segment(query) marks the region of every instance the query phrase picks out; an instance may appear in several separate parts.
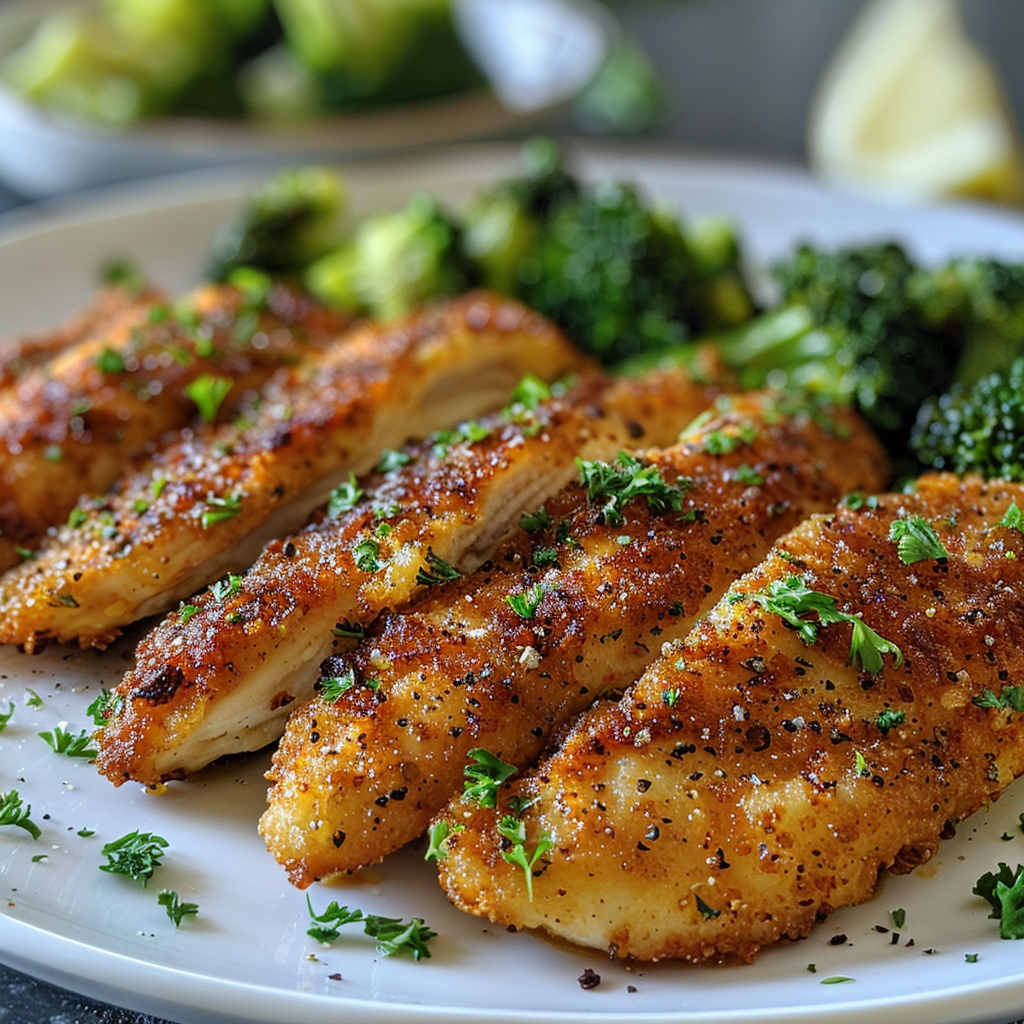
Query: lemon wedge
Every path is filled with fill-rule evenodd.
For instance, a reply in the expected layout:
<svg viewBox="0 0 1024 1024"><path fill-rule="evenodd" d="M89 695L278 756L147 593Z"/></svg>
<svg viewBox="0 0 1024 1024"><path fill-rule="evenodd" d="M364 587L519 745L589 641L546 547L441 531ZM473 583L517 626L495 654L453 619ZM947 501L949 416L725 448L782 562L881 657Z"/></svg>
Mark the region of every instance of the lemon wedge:
<svg viewBox="0 0 1024 1024"><path fill-rule="evenodd" d="M834 182L912 200L928 200L949 196L966 196L1016 204L1024 203L1024 155L997 76L983 52L967 37L956 0L873 0L858 19L824 74L812 107L807 134L810 162L822 176Z"/></svg>

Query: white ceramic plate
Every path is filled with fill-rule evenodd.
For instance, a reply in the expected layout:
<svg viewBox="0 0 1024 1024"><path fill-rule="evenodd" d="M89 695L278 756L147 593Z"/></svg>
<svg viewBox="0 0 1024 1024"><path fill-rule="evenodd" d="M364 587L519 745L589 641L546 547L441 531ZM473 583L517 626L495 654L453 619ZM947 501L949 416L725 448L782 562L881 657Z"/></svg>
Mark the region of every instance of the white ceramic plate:
<svg viewBox="0 0 1024 1024"><path fill-rule="evenodd" d="M490 85L450 96L363 113L334 116L307 122L279 123L187 117L151 118L122 129L81 123L47 113L0 83L0 177L22 194L39 197L155 175L214 166L362 156L429 144L518 133L543 122L578 95L601 68L617 31L610 15L596 0L453 0L461 36ZM47 12L82 0L20 0L0 5L0 57L12 52L31 32Z"/></svg>
<svg viewBox="0 0 1024 1024"><path fill-rule="evenodd" d="M706 967L666 964L629 967L549 944L535 935L506 933L449 907L416 843L354 883L309 890L316 909L334 900L380 914L423 917L438 933L429 962L380 958L358 930L326 950L308 938L305 897L289 886L254 831L263 803L265 754L218 766L156 797L130 785L115 791L83 761L57 757L36 734L65 720L73 732L88 726L84 709L101 687L115 685L131 654L128 642L102 655L54 649L34 658L0 650L0 709L15 702L13 721L0 735L0 790L19 789L44 833L37 842L15 828L0 829L0 959L16 967L125 1006L195 1024L226 1020L424 1024L430 1022L773 1024L827 1021L831 1024L946 1024L1008 1019L1024 1011L1023 944L1001 941L985 904L970 894L976 878L1001 861L1024 861L1018 816L1024 809L1024 786L1013 786L996 806L966 822L931 862L906 877L884 879L873 902L836 913L804 941L766 950L753 965ZM220 175L168 181L11 221L0 232L0 333L48 323L89 294L96 265L112 255L129 256L170 287L184 287L199 276L211 233L249 184ZM684 160L672 155L578 154L585 173L636 179L692 216L718 212L737 219L752 257L765 260L807 237L834 242L897 237L925 260L968 251L1024 259L1024 220L976 208L885 209L823 192L796 170ZM453 202L516 164L509 149L472 148L352 171L349 182L359 210L396 204L413 188L427 187ZM157 832L171 843L163 865L148 890L99 870L101 845L133 829ZM155 900L164 886L200 905L200 916L175 930ZM907 914L898 944L874 926L892 927L889 910ZM601 974L600 987L585 992L575 980L587 966ZM26 686L43 698L41 709L24 705ZM832 975L855 980L823 986Z"/></svg>

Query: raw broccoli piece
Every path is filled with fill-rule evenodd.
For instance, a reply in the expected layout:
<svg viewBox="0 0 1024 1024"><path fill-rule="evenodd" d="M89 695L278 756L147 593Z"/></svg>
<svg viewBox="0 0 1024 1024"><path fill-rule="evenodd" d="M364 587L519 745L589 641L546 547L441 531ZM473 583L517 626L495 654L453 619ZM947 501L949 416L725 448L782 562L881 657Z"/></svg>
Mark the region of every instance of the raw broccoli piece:
<svg viewBox="0 0 1024 1024"><path fill-rule="evenodd" d="M280 172L259 189L232 220L226 223L218 233L212 246L209 273L213 280L225 281L238 266L254 267L276 275L296 274L335 248L341 240L340 220L345 206L345 187L341 176L327 168L309 166Z"/></svg>
<svg viewBox="0 0 1024 1024"><path fill-rule="evenodd" d="M955 382L969 387L991 372L1005 370L1013 359L1024 354L1024 264L1010 264L988 259L956 259L933 271L921 271L910 284L926 318L932 323L963 334L964 346L955 374Z"/></svg>
<svg viewBox="0 0 1024 1024"><path fill-rule="evenodd" d="M781 302L769 311L714 339L717 355L745 387L792 386L828 401L855 404L894 451L903 451L918 409L926 397L948 387L962 347L962 333L949 330L946 324L928 322L910 285L918 271L901 247L893 243L825 251L803 244L790 259L773 269L781 290Z"/></svg>
<svg viewBox="0 0 1024 1024"><path fill-rule="evenodd" d="M933 469L1020 481L1024 480L1024 356L1013 361L1008 368L986 375L969 388L959 383L939 397L930 399L923 404L911 436L911 448L923 465Z"/></svg>
<svg viewBox="0 0 1024 1024"><path fill-rule="evenodd" d="M428 194L417 194L400 211L368 217L360 222L351 241L310 266L304 277L311 292L330 305L381 318L407 313L428 299L441 295L460 294L476 283L476 273L460 246L460 227Z"/></svg>

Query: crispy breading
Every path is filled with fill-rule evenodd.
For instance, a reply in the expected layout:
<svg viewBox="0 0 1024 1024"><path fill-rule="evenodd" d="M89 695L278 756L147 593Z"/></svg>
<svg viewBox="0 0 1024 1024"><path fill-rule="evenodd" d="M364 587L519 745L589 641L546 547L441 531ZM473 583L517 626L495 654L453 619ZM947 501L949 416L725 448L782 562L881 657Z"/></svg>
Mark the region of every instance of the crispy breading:
<svg viewBox="0 0 1024 1024"><path fill-rule="evenodd" d="M269 776L274 783L260 828L270 848L297 886L378 860L420 834L461 783L470 751L480 747L518 767L530 763L558 722L586 707L602 692L631 683L667 641L680 636L736 577L763 557L773 540L812 511L829 507L849 488L880 486L886 478L886 459L877 441L855 416L843 413L824 430L803 412L791 417L780 411L774 395L732 398L676 447L644 453L642 477L658 493L653 474L674 493L676 508L651 506L642 496L628 500L618 515L577 480L544 505L544 515L521 531L488 563L471 576L439 588L406 612L387 614L351 654L329 659L324 674L354 682L337 700L318 699L292 715Z"/></svg>
<svg viewBox="0 0 1024 1024"><path fill-rule="evenodd" d="M655 663L618 704L602 702L578 718L536 767L501 790L494 811L452 802L444 815L465 829L446 841L440 880L457 906L503 924L538 929L621 958L711 961L732 956L750 960L760 948L783 937L800 938L834 909L869 899L882 870L905 871L930 857L954 824L992 800L1024 769L1024 715L1002 698L1020 676L1020 653L1024 648L1024 535L999 523L1012 501L1024 507L1024 487L928 475L912 494L898 494L812 518L781 540L765 562L741 579L689 636ZM925 519L949 555L904 563L890 534L892 522L913 516ZM840 619L824 626L807 610L788 622L770 598L773 589L797 586L832 597ZM867 626L899 652L874 639L884 667L868 666L850 651L862 650ZM523 867L509 861L514 845L529 858L547 840L530 873L532 901Z"/></svg>

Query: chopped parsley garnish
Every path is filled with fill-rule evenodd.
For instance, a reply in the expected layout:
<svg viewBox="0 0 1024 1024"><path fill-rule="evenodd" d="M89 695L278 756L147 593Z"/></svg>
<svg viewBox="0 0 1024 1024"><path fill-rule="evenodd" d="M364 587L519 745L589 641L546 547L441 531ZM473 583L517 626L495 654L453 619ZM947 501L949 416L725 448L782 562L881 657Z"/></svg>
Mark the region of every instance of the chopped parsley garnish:
<svg viewBox="0 0 1024 1024"><path fill-rule="evenodd" d="M490 436L491 430L474 421L469 421L456 428L437 431L430 438L433 454L440 459L445 458L453 445L461 443L474 444L486 439Z"/></svg>
<svg viewBox="0 0 1024 1024"><path fill-rule="evenodd" d="M319 679L315 687L319 692L323 700L327 703L333 703L340 699L343 695L359 685L376 692L380 687L380 681L374 678L368 678L359 682L354 668L350 668L338 676L324 676Z"/></svg>
<svg viewBox="0 0 1024 1024"><path fill-rule="evenodd" d="M516 773L517 767L503 761L495 755L482 748L469 750L468 755L476 764L467 764L464 768L465 781L462 799L468 802L474 802L483 807L492 808L496 807L496 794L501 785Z"/></svg>
<svg viewBox="0 0 1024 1024"><path fill-rule="evenodd" d="M231 496L225 497L210 495L206 498L207 509L201 514L201 525L206 529L239 515L242 510L242 499L241 495L236 494Z"/></svg>
<svg viewBox="0 0 1024 1024"><path fill-rule="evenodd" d="M889 914L890 918L895 928L899 930L904 929L906 920L906 912L904 908L898 908L893 910Z"/></svg>
<svg viewBox="0 0 1024 1024"><path fill-rule="evenodd" d="M710 431L703 440L703 451L714 456L729 454L742 444L749 444L757 437L757 429L751 425L744 425L734 434L719 430Z"/></svg>
<svg viewBox="0 0 1024 1024"><path fill-rule="evenodd" d="M879 712L876 716L874 723L877 728L881 731L883 735L887 735L893 729L903 724L906 714L903 710L894 711L886 709Z"/></svg>
<svg viewBox="0 0 1024 1024"><path fill-rule="evenodd" d="M125 372L125 363L123 357L115 350L108 346L99 355L96 359L96 367L105 375L113 375Z"/></svg>
<svg viewBox="0 0 1024 1024"><path fill-rule="evenodd" d="M428 547L426 558L427 566L421 566L418 570L416 576L416 582L423 586L431 586L453 581L461 577L461 573L451 565L434 553L432 548Z"/></svg>
<svg viewBox="0 0 1024 1024"><path fill-rule="evenodd" d="M759 474L750 466L744 463L735 470L732 475L736 481L747 486L761 486L764 482L763 477Z"/></svg>
<svg viewBox="0 0 1024 1024"><path fill-rule="evenodd" d="M534 565L539 568L543 568L556 565L558 561L558 552L557 548L535 547L532 552L532 560Z"/></svg>
<svg viewBox="0 0 1024 1024"><path fill-rule="evenodd" d="M1004 515L999 525L1008 529L1014 530L1018 532L1024 533L1024 513L1016 503L1012 503Z"/></svg>
<svg viewBox="0 0 1024 1024"><path fill-rule="evenodd" d="M327 516L331 519L335 519L344 513L349 511L355 507L363 497L364 493L357 483L354 473L350 473L347 480L330 492L327 505Z"/></svg>
<svg viewBox="0 0 1024 1024"><path fill-rule="evenodd" d="M678 702L681 692L679 688L670 688L662 691L662 700L665 705L670 708L674 708Z"/></svg>
<svg viewBox="0 0 1024 1024"><path fill-rule="evenodd" d="M965 953L965 962L970 963L977 963L979 959L979 953Z"/></svg>
<svg viewBox="0 0 1024 1024"><path fill-rule="evenodd" d="M381 454L380 458L376 467L376 472L383 474L390 473L412 462L414 457L406 452L393 449L384 449Z"/></svg>
<svg viewBox="0 0 1024 1024"><path fill-rule="evenodd" d="M444 859L448 852L445 844L449 836L456 834L464 830L465 826L460 824L451 824L445 819L438 819L431 824L427 832L428 846L424 856L424 860L434 860L439 861Z"/></svg>
<svg viewBox="0 0 1024 1024"><path fill-rule="evenodd" d="M62 754L71 757L80 757L90 759L98 756L98 751L90 745L92 737L84 728L79 734L75 735L65 730L62 726L58 725L51 731L40 732L36 734L45 741L55 753Z"/></svg>
<svg viewBox="0 0 1024 1024"><path fill-rule="evenodd" d="M100 870L132 878L145 888L155 871L161 864L161 860L168 845L167 840L160 836L135 830L105 845L100 853L108 859L108 863L99 865Z"/></svg>
<svg viewBox="0 0 1024 1024"><path fill-rule="evenodd" d="M842 499L841 504L854 511L858 511L865 508L874 509L878 507L878 497L873 495L867 497L860 492L851 492Z"/></svg>
<svg viewBox="0 0 1024 1024"><path fill-rule="evenodd" d="M109 691L105 688L101 688L101 692L88 706L86 710L92 721L98 726L103 726L118 713L123 701L123 696L117 693Z"/></svg>
<svg viewBox="0 0 1024 1024"><path fill-rule="evenodd" d="M622 508L632 499L644 496L651 512L680 511L684 492L690 482L671 485L664 480L658 467L652 465L646 466L638 459L624 451L619 453L615 463L588 461L577 458L581 483L587 487L588 499L594 503L603 502L600 515L605 523L612 526L620 524L623 520Z"/></svg>
<svg viewBox="0 0 1024 1024"><path fill-rule="evenodd" d="M1000 937L1004 939L1017 939L1024 938L1024 866L1019 865L1012 871L1005 863L999 863L997 871L984 873L978 880L972 890L974 894L986 900L992 909L989 918L1000 920Z"/></svg>
<svg viewBox="0 0 1024 1024"><path fill-rule="evenodd" d="M309 936L322 943L334 942L340 935L340 927L352 923L363 923L365 933L376 940L376 951L382 955L389 956L403 952L418 960L431 957L427 944L436 934L419 918L412 918L408 924L400 919L367 914L358 909L350 909L332 901L322 915L315 914L307 895L307 903L314 926L306 931Z"/></svg>
<svg viewBox="0 0 1024 1024"><path fill-rule="evenodd" d="M67 522L68 529L76 529L83 525L89 519L89 515L88 511L79 507L75 507L70 513Z"/></svg>
<svg viewBox="0 0 1024 1024"><path fill-rule="evenodd" d="M174 924L176 928L180 926L185 916L194 916L198 914L198 904L189 902L182 902L177 891L165 889L160 892L158 899L158 904L164 907L168 917Z"/></svg>
<svg viewBox="0 0 1024 1024"><path fill-rule="evenodd" d="M381 567L381 562L379 558L380 550L380 544L372 539L364 539L353 547L352 551L356 566L361 570L368 573L376 573Z"/></svg>
<svg viewBox="0 0 1024 1024"><path fill-rule="evenodd" d="M870 777L872 773L863 755L860 751L855 751L855 771L858 776L865 777Z"/></svg>
<svg viewBox="0 0 1024 1024"><path fill-rule="evenodd" d="M844 983L855 982L856 979L846 976L831 976L821 980L820 984L825 985L839 984Z"/></svg>
<svg viewBox="0 0 1024 1024"><path fill-rule="evenodd" d="M200 609L195 605L182 603L178 608L179 622L182 625L186 625L194 615L198 613Z"/></svg>
<svg viewBox="0 0 1024 1024"><path fill-rule="evenodd" d="M731 594L729 600L733 603L745 600L753 600L767 612L777 615L794 628L806 646L813 646L817 639L819 627L848 622L852 627L849 661L857 660L868 673L876 674L883 669L883 655L890 654L897 669L903 662L903 654L898 646L882 637L858 616L838 610L836 599L828 595L809 589L799 576L793 576L771 582L765 590L749 594ZM816 616L817 622L807 619L808 614Z"/></svg>
<svg viewBox="0 0 1024 1024"><path fill-rule="evenodd" d="M232 379L208 374L202 374L196 378L185 387L184 392L196 405L200 416L203 421L208 423L214 421L221 406L232 386Z"/></svg>
<svg viewBox="0 0 1024 1024"><path fill-rule="evenodd" d="M696 906L701 915L704 920L711 920L721 916L721 910L709 906L699 895L695 893Z"/></svg>
<svg viewBox="0 0 1024 1024"><path fill-rule="evenodd" d="M1011 710L1018 712L1024 712L1024 689L1019 685L1004 685L999 695L988 689L984 689L981 694L972 698L972 703L983 708L997 708Z"/></svg>
<svg viewBox="0 0 1024 1024"><path fill-rule="evenodd" d="M543 505L533 513L524 514L519 520L519 524L522 529L527 532L536 532L548 528L551 524L551 518Z"/></svg>
<svg viewBox="0 0 1024 1024"><path fill-rule="evenodd" d="M44 702L40 695L30 688L26 686L26 691L25 706L39 709L44 706Z"/></svg>
<svg viewBox="0 0 1024 1024"><path fill-rule="evenodd" d="M500 819L497 827L499 834L510 844L501 848L501 856L507 863L521 867L524 873L527 888L528 900L532 903L533 895L533 866L547 853L555 847L549 834L542 834L532 853L528 853L526 847L525 823L514 816L508 815Z"/></svg>
<svg viewBox="0 0 1024 1024"><path fill-rule="evenodd" d="M216 582L210 586L211 593L215 600L219 601L223 601L235 596L240 592L244 579L241 575L230 574L222 580Z"/></svg>
<svg viewBox="0 0 1024 1024"><path fill-rule="evenodd" d="M10 721L15 711L16 706L13 700L8 700L8 710L5 712L0 712L0 732L4 729Z"/></svg>
<svg viewBox="0 0 1024 1024"><path fill-rule="evenodd" d="M35 840L41 836L41 830L31 819L31 805L24 803L17 790L12 789L0 797L0 826L15 826L27 831Z"/></svg>
<svg viewBox="0 0 1024 1024"><path fill-rule="evenodd" d="M507 420L518 421L537 411L542 402L548 400L552 395L550 387L537 377L531 374L526 374L513 391L509 404L503 411L503 415Z"/></svg>
<svg viewBox="0 0 1024 1024"><path fill-rule="evenodd" d="M536 583L524 591L511 595L506 596L505 600L515 613L525 621L533 618L547 590L546 586L542 583Z"/></svg>
<svg viewBox="0 0 1024 1024"><path fill-rule="evenodd" d="M912 564L920 561L947 558L949 553L939 539L933 527L922 517L914 515L906 518L894 520L890 525L889 538L897 544L897 555L904 564Z"/></svg>

